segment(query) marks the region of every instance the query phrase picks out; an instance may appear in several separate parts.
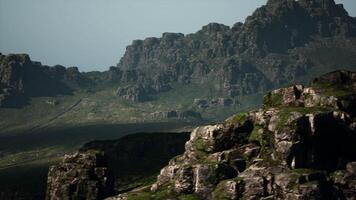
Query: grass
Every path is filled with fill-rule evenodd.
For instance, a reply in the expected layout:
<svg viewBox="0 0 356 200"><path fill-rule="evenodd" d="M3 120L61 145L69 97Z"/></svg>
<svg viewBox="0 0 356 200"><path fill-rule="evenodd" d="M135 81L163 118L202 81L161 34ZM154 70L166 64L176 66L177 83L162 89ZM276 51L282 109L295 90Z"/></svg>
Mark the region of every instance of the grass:
<svg viewBox="0 0 356 200"><path fill-rule="evenodd" d="M196 150L201 151L205 151L205 147L206 148L204 140L201 138L197 138L194 143L194 145L196 149Z"/></svg>
<svg viewBox="0 0 356 200"><path fill-rule="evenodd" d="M112 139L116 139L131 133L142 132L173 131L178 131L189 124L181 123L150 123L146 124L107 125L96 125L80 127L70 127L62 129L47 129L29 134L16 134L8 136L1 136L0 143L2 153L0 161L0 190L8 194L14 194L16 193L26 195L29 197L33 196L32 194L43 196L47 176L48 166L57 163L62 155L69 152L76 151L83 143L94 140ZM146 184L149 178L140 180L135 186ZM129 186L134 188L134 185Z"/></svg>
<svg viewBox="0 0 356 200"><path fill-rule="evenodd" d="M0 170L0 190L6 194L10 195L16 195L11 197L15 199L44 199L46 185L46 181L49 166L55 164L59 162L59 158L57 157L48 158L34 161L32 161L22 165L13 166L13 167ZM7 199L5 195L4 199Z"/></svg>
<svg viewBox="0 0 356 200"><path fill-rule="evenodd" d="M153 175L141 178L137 180L131 181L128 183L120 185L119 189L119 193L121 193L125 191L129 191L136 188L144 186L151 185L156 181L158 173Z"/></svg>
<svg viewBox="0 0 356 200"><path fill-rule="evenodd" d="M202 200L197 195L193 194L178 194L174 192L171 190L172 186L162 186L159 190L155 192L151 192L148 187L143 190L136 192L135 191L129 192L126 194L128 198L128 200L157 200L168 199L187 200Z"/></svg>
<svg viewBox="0 0 356 200"><path fill-rule="evenodd" d="M283 101L283 97L281 93L273 93L271 92L269 93L263 97L263 105L266 107L272 107L281 105Z"/></svg>
<svg viewBox="0 0 356 200"><path fill-rule="evenodd" d="M320 92L322 96L332 96L341 98L349 95L353 93L351 86L347 85L333 85L326 83L317 83L313 84L314 89L315 88Z"/></svg>
<svg viewBox="0 0 356 200"><path fill-rule="evenodd" d="M242 194L244 188L244 184L245 184L242 178L238 177L236 178L222 181L217 185L212 194L212 200L227 200L231 199L225 190L225 186L228 180L229 181L235 181L237 183L239 192Z"/></svg>
<svg viewBox="0 0 356 200"><path fill-rule="evenodd" d="M257 143L262 144L262 135L260 133L260 129L261 131L262 127L258 125L254 125L254 127L251 133L250 134L248 141L251 143L252 142L259 142Z"/></svg>
<svg viewBox="0 0 356 200"><path fill-rule="evenodd" d="M278 114L279 119L278 120L276 128L278 129L282 128L286 123L292 112L298 112L304 115L312 113L321 112L326 112L331 111L330 109L323 107L280 107L280 111Z"/></svg>
<svg viewBox="0 0 356 200"><path fill-rule="evenodd" d="M229 118L224 122L228 124L244 123L246 120L248 116L247 113L242 112L240 113L239 113Z"/></svg>

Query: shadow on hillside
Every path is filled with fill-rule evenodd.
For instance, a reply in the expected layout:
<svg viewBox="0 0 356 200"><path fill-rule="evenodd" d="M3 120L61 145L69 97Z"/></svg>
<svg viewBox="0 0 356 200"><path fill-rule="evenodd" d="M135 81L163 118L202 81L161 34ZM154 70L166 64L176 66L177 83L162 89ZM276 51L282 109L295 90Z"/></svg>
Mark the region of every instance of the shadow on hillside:
<svg viewBox="0 0 356 200"><path fill-rule="evenodd" d="M160 123L153 123L131 124L97 124L81 126L69 127L50 128L31 131L30 133L25 131L23 132L14 132L0 133L0 150L7 152L19 152L27 150L44 148L52 146L62 145L69 146L78 146L90 141L97 140L117 139L125 135L141 132L168 132L187 127L194 126L194 124L179 122L164 122Z"/></svg>

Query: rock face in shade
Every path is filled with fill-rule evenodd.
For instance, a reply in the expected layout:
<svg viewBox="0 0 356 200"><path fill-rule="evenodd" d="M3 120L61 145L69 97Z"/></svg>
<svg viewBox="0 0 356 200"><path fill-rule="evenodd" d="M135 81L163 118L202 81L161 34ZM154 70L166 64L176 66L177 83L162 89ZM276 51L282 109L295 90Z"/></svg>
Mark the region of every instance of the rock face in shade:
<svg viewBox="0 0 356 200"><path fill-rule="evenodd" d="M113 194L114 188L114 178L108 168L106 159L103 152L89 151L84 153L78 153L70 155L66 155L63 160L59 165L50 167L48 175L47 191L47 195L46 199L51 200L79 199L92 200L102 199Z"/></svg>
<svg viewBox="0 0 356 200"><path fill-rule="evenodd" d="M29 97L44 96L49 96L71 94L76 89L90 85L90 80L78 71L78 68L74 67L66 68L62 66L58 66L50 67L41 65L41 63L31 61L28 55L24 54L17 54L1 55L0 53L0 107L13 107L24 105Z"/></svg>
<svg viewBox="0 0 356 200"><path fill-rule="evenodd" d="M47 183L47 194L46 196L48 200L77 199L102 199L109 196L112 196L114 191L119 191L137 187L133 182L140 179L157 174L160 168L164 166L170 158L182 153L184 150L184 144L189 138L189 133L141 133L128 135L117 140L101 141L93 141L86 144L76 153L65 155L62 162L54 166L50 166ZM131 185L127 188L123 188L127 185Z"/></svg>
<svg viewBox="0 0 356 200"><path fill-rule="evenodd" d="M210 199L214 200L229 199L321 199L355 199L356 193L356 145L356 125L354 109L345 108L344 105L354 105L356 100L349 97L356 94L356 72L337 71L314 79L312 88L297 85L272 91L265 96L264 108L246 113L239 113L220 124L198 127L191 134L190 139L185 145L185 151L182 155L174 157L166 167L162 168L156 182L150 186L150 190L135 190L113 197L109 199L134 199L144 197L148 199L154 199L158 196L162 199L177 199L189 196L198 199Z"/></svg>
<svg viewBox="0 0 356 200"><path fill-rule="evenodd" d="M259 8L250 16L246 20L244 24L238 22L231 28L222 24L212 23L205 26L199 31L193 34L185 35L178 33L164 33L161 38L147 38L143 40L136 40L129 46L117 66L122 76L119 80L130 85L134 88L138 86L146 88L144 96L169 90L175 83L188 84L192 83L205 85L207 89L215 90L225 98L233 98L243 95L247 95L261 92L290 83L304 83L314 77L335 69L342 69L340 65L343 61L327 60L331 53L335 57L341 57L355 51L356 20L348 15L343 6L332 1L306 0L297 1L291 0L269 0L266 5ZM125 99L140 100L147 100L143 98L136 98L131 94L132 90L118 94ZM143 94L141 90L136 90L139 97ZM353 60L348 65L356 65ZM320 65L320 63L326 63L331 66ZM349 55L346 60L352 60ZM320 74L310 73L314 71Z"/></svg>

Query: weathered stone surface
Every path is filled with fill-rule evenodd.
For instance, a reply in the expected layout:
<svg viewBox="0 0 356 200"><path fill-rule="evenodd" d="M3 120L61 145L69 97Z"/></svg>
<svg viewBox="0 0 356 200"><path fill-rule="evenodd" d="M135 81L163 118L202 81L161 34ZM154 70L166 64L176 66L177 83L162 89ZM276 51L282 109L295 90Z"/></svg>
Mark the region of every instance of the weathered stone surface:
<svg viewBox="0 0 356 200"><path fill-rule="evenodd" d="M66 68L58 65L53 67L44 66L40 63L31 61L28 55L24 54L10 54L8 55L0 55L0 107L20 107L27 103L28 98L39 96L51 96L67 94L71 94L74 89L83 88L90 85L91 81L78 71L78 68L74 67Z"/></svg>
<svg viewBox="0 0 356 200"><path fill-rule="evenodd" d="M149 89L145 88L141 85L137 85L139 86L133 86L119 87L116 92L116 95L126 100L129 100L135 102L142 102L149 99L148 92Z"/></svg>
<svg viewBox="0 0 356 200"><path fill-rule="evenodd" d="M140 80L138 84L145 84L153 87L155 92L170 90L171 83L177 83L188 84L193 83L207 85L214 82L214 87L207 87L205 91L212 90L214 94L223 94L222 98L235 98L242 95L255 94L293 82L306 83L299 80L306 80L318 74L311 75L310 70L326 73L325 69L315 59L308 54L309 50L317 49L321 51L330 47L338 50L354 44L348 39L356 37L356 20L348 15L343 6L332 1L292 1L288 0L276 1L270 0L266 5L259 8L250 16L246 19L245 23L237 23L231 28L222 24L212 23L205 26L199 31L193 34L184 35L179 33L164 33L161 38L147 38L143 40L135 40L127 48L125 54L117 65L120 70L133 72L138 75L133 80ZM342 69L337 67L333 69ZM123 81L127 82L124 77Z"/></svg>
<svg viewBox="0 0 356 200"><path fill-rule="evenodd" d="M50 167L48 175L47 192L46 199L50 200L79 199L97 200L102 199L113 194L114 184L113 176L108 168L106 159L102 152L87 152L85 153L77 153L70 155L66 155L60 165Z"/></svg>
<svg viewBox="0 0 356 200"><path fill-rule="evenodd" d="M191 134L190 140L186 143L184 154L171 160L168 165L162 169L156 183L150 188L154 192L171 185L175 194L196 194L203 199L293 199L297 200L306 199L337 199L341 198L352 199L355 195L356 149L356 132L353 119L348 112L340 110L334 103L326 103L322 100L317 104L305 104L302 97L305 91L318 91L318 95L323 96L323 90L296 85L271 92L270 94L280 94L281 98L277 107L271 107L272 104L265 105L265 109L261 109L229 118L225 123L200 127L196 128ZM334 98L338 102L339 96L325 96L328 100ZM349 91L346 95L353 95L353 91ZM353 72L347 74L353 77Z"/></svg>
<svg viewBox="0 0 356 200"><path fill-rule="evenodd" d="M327 90L319 87L306 88L300 85L276 90L270 93L281 95L278 104L272 104L268 101L264 108L246 113L241 113L229 118L223 123L198 127L191 132L190 139L185 144L185 152L169 161L168 165L162 168L155 183L149 186L116 196L110 199L129 199L142 193L144 197L158 195L162 195L162 198L173 199L182 195L196 195L202 199L280 199L291 199L295 200L310 199L354 199L355 193L356 130L355 120L347 110L341 110L338 104L325 102L325 99L335 99L336 103L340 99L354 94L354 90L345 90L340 98L334 85L330 85ZM52 192L59 184L55 184L48 189ZM312 104L305 103L308 98ZM312 98L317 95L324 98ZM271 95L269 100L275 100ZM314 99L319 103L313 104ZM353 72L346 75L353 76ZM65 162L63 166L69 166Z"/></svg>

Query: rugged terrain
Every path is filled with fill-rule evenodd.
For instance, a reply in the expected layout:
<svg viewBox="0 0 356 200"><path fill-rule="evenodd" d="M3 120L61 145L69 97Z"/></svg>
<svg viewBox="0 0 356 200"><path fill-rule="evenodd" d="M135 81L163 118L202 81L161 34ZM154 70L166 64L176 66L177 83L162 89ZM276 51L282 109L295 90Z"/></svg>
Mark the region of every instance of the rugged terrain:
<svg viewBox="0 0 356 200"><path fill-rule="evenodd" d="M131 190L152 181L159 170L170 158L182 153L184 150L184 143L190 138L188 133L143 133L137 134L129 135L118 140L102 141L95 141L85 144L78 153L64 156L62 164L50 167L48 177L47 192L47 199L101 199L115 192Z"/></svg>
<svg viewBox="0 0 356 200"><path fill-rule="evenodd" d="M79 72L76 67L48 66L32 60L25 54L0 55L0 192L13 191L18 195L29 186L34 187L24 193L43 193L43 182L48 166L58 162L60 156L76 149L88 141L100 139L115 139L134 132L157 132L190 130L192 124L197 125L220 122L232 114L257 108L262 105L263 94L268 91L293 84L307 84L312 78L328 72L341 69L354 71L356 64L356 18L348 15L342 5L337 4L332 0L269 0L266 5L258 9L242 23L237 23L231 27L215 23L208 24L195 33L185 35L178 33L164 33L161 38L149 38L134 41L128 46L125 54L116 65L103 72ZM40 182L23 181L24 185L18 184L24 176ZM342 95L345 90L335 90ZM277 96L271 95L272 100Z"/></svg>
<svg viewBox="0 0 356 200"><path fill-rule="evenodd" d="M161 38L149 38L133 41L132 45L128 46L125 54L118 63L117 68L113 68L122 82L127 82L129 86L119 87L117 92L120 97L137 101L144 101L156 98L154 94L175 89L171 87L176 84L193 84L204 85L209 94L204 100L208 102L215 98L224 98L233 102L237 102L239 96L254 94L292 83L304 83L314 77L341 67L354 66L340 62L341 55L345 56L355 53L356 20L350 17L341 5L335 4L333 0L302 0L298 1L286 0L277 1L269 0L266 5L258 9L242 23L237 23L231 27L215 23L208 24L196 33L185 35L178 33L164 33ZM347 62L355 62L349 56ZM201 102L202 106L208 104Z"/></svg>
<svg viewBox="0 0 356 200"><path fill-rule="evenodd" d="M269 0L266 5L258 9L242 23L237 23L231 27L215 23L208 24L195 33L186 35L178 33L164 33L161 38L147 38L143 40L136 40L128 46L126 52L117 65L104 72L96 72L80 73L76 67L66 68L59 66L49 67L30 60L27 55L0 55L0 100L1 107L18 107L30 110L34 119L40 118L37 124L21 121L23 129L48 123L72 126L68 121L75 119L75 123L101 123L101 119L112 123L125 122L138 122L172 120L219 121L236 112L254 108L262 102L257 100L268 90L292 84L306 84L314 77L338 69L353 69L356 64L356 21L354 17L350 17L342 5L336 3L332 0L302 0L298 1L286 0L279 1ZM4 109L3 113L14 118L25 118L13 109ZM4 122L0 127L5 128L19 126L10 120ZM40 108L49 109L48 113L41 113L47 121L38 116Z"/></svg>
<svg viewBox="0 0 356 200"><path fill-rule="evenodd" d="M356 73L347 71L336 71L314 79L311 87L296 85L275 90L265 95L263 108L253 111L238 114L219 124L198 127L190 134L190 139L185 145L184 153L171 159L166 167L162 168L156 182L107 199L113 200L138 199L286 199L354 199L356 195L355 189L356 183L356 125L355 117L356 95ZM62 164L56 167L49 174L49 180L52 186L57 177L70 177L71 171L54 170L67 165L66 159ZM99 196L88 195L86 199L100 199ZM50 187L48 195L59 189L57 185L57 188ZM93 186L87 184L81 187L93 190ZM81 151L83 155L91 154L91 151ZM84 170L93 170L91 165ZM58 199L50 194L49 199ZM72 198L71 194L63 198ZM71 183L70 178L66 183Z"/></svg>

